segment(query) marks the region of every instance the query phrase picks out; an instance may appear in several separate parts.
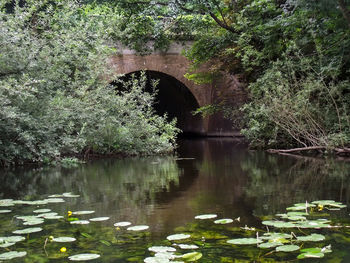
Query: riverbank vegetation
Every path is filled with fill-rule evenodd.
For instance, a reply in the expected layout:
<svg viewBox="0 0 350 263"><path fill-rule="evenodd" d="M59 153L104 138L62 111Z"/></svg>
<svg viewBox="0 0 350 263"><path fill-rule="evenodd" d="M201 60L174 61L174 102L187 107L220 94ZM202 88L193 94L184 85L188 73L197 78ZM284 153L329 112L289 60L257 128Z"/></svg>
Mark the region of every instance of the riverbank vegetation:
<svg viewBox="0 0 350 263"><path fill-rule="evenodd" d="M115 26L122 42L142 53L150 52L149 47L137 44L136 38L142 42L151 40L155 42L154 48L165 49L170 41L192 40L194 45L184 53L192 62L192 70L207 62L212 65L210 72L202 74L187 74L188 79L207 82L210 75L227 74L235 75L246 86L249 102L238 109L232 109L232 112L244 113L245 119L242 123L242 132L250 142L252 146L268 148L297 148L336 151L342 153L349 152L350 138L350 84L349 80L350 60L350 2L346 0L323 1L289 0L197 0L189 1L175 0L141 1L126 0L116 1L101 0L94 3L107 8L123 17ZM201 112L212 112L223 107L227 111L227 105L220 103L217 105L205 106Z"/></svg>
<svg viewBox="0 0 350 263"><path fill-rule="evenodd" d="M85 12L80 5L71 0L53 1L35 0L24 3L13 1L1 1L0 12L0 164L5 165L16 163L37 162L48 162L61 159L66 156L83 155L87 153L110 154L152 154L172 151L177 130L174 121L169 123L165 117L156 115L153 111L154 94L145 92L146 79L144 75L139 79L134 78L120 84L124 86L123 91L117 92L114 87L108 85L111 74L108 70L107 58L114 50L109 44L109 36L105 32L104 24L96 17Z"/></svg>
<svg viewBox="0 0 350 263"><path fill-rule="evenodd" d="M216 105L207 105L198 111L208 113L223 109L234 119L238 116L245 116L241 123L242 132L254 147L312 149L345 153L350 151L350 2L346 0L323 1L289 0L194 0L189 1L177 0L140 1L130 0L40 1L28 0L24 1L1 1L0 9L0 163L46 162L75 154L96 153L149 154L172 151L177 131L174 122L167 123L166 117L158 116L153 112L154 95L144 91L146 78L136 79L120 84L128 87L122 92L117 92L107 84L115 78L109 70L107 60L109 55L116 52L113 43L119 42L143 54L158 50L165 51L172 41L193 41L193 45L183 53L193 63L187 77L198 82L209 82L212 76L231 74L246 86L248 102L239 108L229 109L224 99ZM206 62L212 65L209 72L193 72ZM144 45L151 40L152 45Z"/></svg>

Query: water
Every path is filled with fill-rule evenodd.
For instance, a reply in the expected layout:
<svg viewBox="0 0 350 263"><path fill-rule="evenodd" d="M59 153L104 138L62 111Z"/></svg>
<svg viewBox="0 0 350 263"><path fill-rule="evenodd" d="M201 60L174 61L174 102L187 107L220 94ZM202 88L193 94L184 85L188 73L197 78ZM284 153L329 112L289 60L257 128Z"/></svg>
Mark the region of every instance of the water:
<svg viewBox="0 0 350 263"><path fill-rule="evenodd" d="M188 244L196 244L203 255L199 262L280 262L293 261L300 252L285 253L277 252L273 249L260 249L253 245L238 246L225 243L230 239L244 237L255 237L257 230L261 235L268 229L260 222L278 213L285 213L285 209L295 203L303 203L323 199L329 199L341 202L350 207L350 162L327 159L307 158L273 155L260 151L249 151L242 143L229 139L199 139L191 141L181 141L176 157L158 157L99 160L76 166L49 168L28 167L2 171L2 182L0 186L0 199L8 198L26 200L45 199L48 195L69 192L80 195L80 198L64 198L67 202L39 206L17 205L0 209L11 209L12 213L0 214L0 236L9 236L13 230L25 228L22 221L15 218L14 215L32 215L34 210L40 208L49 208L66 218L57 220L45 220L45 224L34 226L44 228L41 232L25 235L27 239L8 248L0 248L0 253L11 251L26 251L28 255L10 262L67 262L67 256L82 253L98 253L102 257L90 262L143 262L144 258L154 255L146 249L153 245L172 245L165 239L168 235L179 233L191 233L191 239L182 242ZM326 240L314 244L310 242L299 244L304 247L322 247L331 244L333 252L325 255L323 259L311 259L315 262L350 262L350 228L342 227L329 229L311 230L293 230L298 235L306 235L312 233L319 233L326 236ZM109 220L102 222L92 222L87 225L71 225L68 221L67 211L79 210L95 210L94 215L70 216L85 219L102 216L109 216ZM350 222L349 209L345 208L340 211L320 211L323 217L331 220L333 225L349 226ZM195 215L215 213L220 218L241 219L226 225L215 225L212 220L194 220ZM151 227L148 231L136 232L127 231L123 228L117 230L112 224L122 221L129 221L136 225L147 225ZM78 241L71 243L57 243L46 241L49 236L74 236ZM256 231L241 230L245 225L256 228ZM62 246L66 247L67 252L59 252ZM183 250L177 249L180 253L192 252ZM287 234L292 230L283 229Z"/></svg>

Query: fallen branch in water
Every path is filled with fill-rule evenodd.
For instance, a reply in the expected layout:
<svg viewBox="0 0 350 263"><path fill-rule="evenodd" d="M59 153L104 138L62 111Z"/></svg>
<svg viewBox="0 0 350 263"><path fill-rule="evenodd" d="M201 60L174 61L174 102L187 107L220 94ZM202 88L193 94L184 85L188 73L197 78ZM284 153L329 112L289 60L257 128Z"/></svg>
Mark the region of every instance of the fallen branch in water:
<svg viewBox="0 0 350 263"><path fill-rule="evenodd" d="M306 147L287 149L268 149L267 151L271 153L289 153L305 151L324 150L328 149L329 150L333 151L337 154L350 154L350 148L345 148L347 147L341 148L328 148L324 146L309 146L311 147Z"/></svg>

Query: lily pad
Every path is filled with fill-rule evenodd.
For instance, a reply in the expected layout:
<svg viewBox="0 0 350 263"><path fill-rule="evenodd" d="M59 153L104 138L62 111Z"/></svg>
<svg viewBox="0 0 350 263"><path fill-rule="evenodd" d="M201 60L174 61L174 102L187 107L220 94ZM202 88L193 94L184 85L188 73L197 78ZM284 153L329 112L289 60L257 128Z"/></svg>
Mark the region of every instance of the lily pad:
<svg viewBox="0 0 350 263"><path fill-rule="evenodd" d="M123 227L128 226L132 224L133 223L125 221L123 222L118 222L114 224L114 226L119 227Z"/></svg>
<svg viewBox="0 0 350 263"><path fill-rule="evenodd" d="M153 247L149 247L148 250L156 253L163 252L175 252L176 250L175 248L166 246L151 246Z"/></svg>
<svg viewBox="0 0 350 263"><path fill-rule="evenodd" d="M55 242L64 243L68 242L72 242L76 241L76 239L72 237L55 237L57 238L53 238L52 241Z"/></svg>
<svg viewBox="0 0 350 263"><path fill-rule="evenodd" d="M77 195L70 192L66 193L63 193L62 195L63 197L72 198L76 198L81 196L79 195Z"/></svg>
<svg viewBox="0 0 350 263"><path fill-rule="evenodd" d="M182 249L197 249L200 248L196 245L181 244L178 244L178 246Z"/></svg>
<svg viewBox="0 0 350 263"><path fill-rule="evenodd" d="M36 209L38 210L34 210L33 213L37 213L38 214L51 212L51 209Z"/></svg>
<svg viewBox="0 0 350 263"><path fill-rule="evenodd" d="M281 246L284 244L280 242L267 242L265 243L259 244L258 247L261 248L272 248L276 247Z"/></svg>
<svg viewBox="0 0 350 263"><path fill-rule="evenodd" d="M300 247L296 245L285 245L277 247L276 246L276 251L279 252L292 252L300 249Z"/></svg>
<svg viewBox="0 0 350 263"><path fill-rule="evenodd" d="M100 257L100 255L98 254L87 253L83 254L79 254L68 257L69 260L74 261L84 261L96 259Z"/></svg>
<svg viewBox="0 0 350 263"><path fill-rule="evenodd" d="M227 241L227 243L238 245L249 245L261 243L263 242L262 240L255 238L240 238L236 239L232 239Z"/></svg>
<svg viewBox="0 0 350 263"><path fill-rule="evenodd" d="M55 212L49 212L47 213L43 213L38 215L38 217L43 217L44 218L53 216L57 216L59 214Z"/></svg>
<svg viewBox="0 0 350 263"><path fill-rule="evenodd" d="M187 253L182 256L182 260L183 259L188 262L196 261L197 260L201 258L202 257L202 253L198 252L190 252L192 253Z"/></svg>
<svg viewBox="0 0 350 263"><path fill-rule="evenodd" d="M44 219L38 218L35 219L27 220L22 224L25 225L31 225L29 226L34 225L38 225L44 223Z"/></svg>
<svg viewBox="0 0 350 263"><path fill-rule="evenodd" d="M58 215L52 215L50 216L46 216L43 218L50 220L61 219L65 217Z"/></svg>
<svg viewBox="0 0 350 263"><path fill-rule="evenodd" d="M80 224L81 225L88 224L91 222L87 220L74 220L76 221L71 221L70 224Z"/></svg>
<svg viewBox="0 0 350 263"><path fill-rule="evenodd" d="M24 252L12 251L10 252L8 252L0 254L0 260L9 260L15 258L23 257L26 256L27 252L23 251Z"/></svg>
<svg viewBox="0 0 350 263"><path fill-rule="evenodd" d="M305 241L309 241L316 242L325 240L325 236L320 234L310 234L312 235L304 236L299 236L298 235L297 240L307 242Z"/></svg>
<svg viewBox="0 0 350 263"><path fill-rule="evenodd" d="M13 212L11 211L13 210L0 210L0 214L7 213Z"/></svg>
<svg viewBox="0 0 350 263"><path fill-rule="evenodd" d="M127 230L132 231L141 231L149 229L149 226L145 225L140 225L136 226L128 227Z"/></svg>
<svg viewBox="0 0 350 263"><path fill-rule="evenodd" d="M214 223L217 224L228 224L233 222L233 220L231 219L218 219L220 220L215 220Z"/></svg>
<svg viewBox="0 0 350 263"><path fill-rule="evenodd" d="M176 234L172 235L169 235L167 238L167 240L172 241L187 239L191 237L189 234Z"/></svg>
<svg viewBox="0 0 350 263"><path fill-rule="evenodd" d="M312 258L322 258L324 257L324 253L317 253L307 252L305 253L299 254L297 257L297 259Z"/></svg>
<svg viewBox="0 0 350 263"><path fill-rule="evenodd" d="M18 234L28 234L42 231L42 228L38 227L33 227L35 228L27 228L19 230L16 230L11 233Z"/></svg>
<svg viewBox="0 0 350 263"><path fill-rule="evenodd" d="M98 218L93 218L89 219L89 221L96 222L105 221L110 219L110 217L96 217Z"/></svg>
<svg viewBox="0 0 350 263"><path fill-rule="evenodd" d="M95 211L91 211L93 210L89 211L77 211L71 213L74 215L85 215L95 213Z"/></svg>
<svg viewBox="0 0 350 263"><path fill-rule="evenodd" d="M65 202L65 200L61 198L47 198L49 199L45 199L43 200L49 203L61 203Z"/></svg>
<svg viewBox="0 0 350 263"><path fill-rule="evenodd" d="M6 237L0 237L0 243L5 242L9 242L14 243L19 242L25 240L25 237L19 236L10 236Z"/></svg>
<svg viewBox="0 0 350 263"><path fill-rule="evenodd" d="M272 226L278 228L294 228L298 226L295 223L282 221L264 221L261 223L268 226Z"/></svg>
<svg viewBox="0 0 350 263"><path fill-rule="evenodd" d="M1 243L0 246L1 248L5 248L9 247L13 245L15 245L15 243L7 242L5 243Z"/></svg>
<svg viewBox="0 0 350 263"><path fill-rule="evenodd" d="M212 219L217 217L217 215L215 214L205 214L201 215L195 216L195 219L199 219L201 220L208 219Z"/></svg>
<svg viewBox="0 0 350 263"><path fill-rule="evenodd" d="M144 259L144 262L147 263L166 263L171 262L168 258L156 257L148 257Z"/></svg>

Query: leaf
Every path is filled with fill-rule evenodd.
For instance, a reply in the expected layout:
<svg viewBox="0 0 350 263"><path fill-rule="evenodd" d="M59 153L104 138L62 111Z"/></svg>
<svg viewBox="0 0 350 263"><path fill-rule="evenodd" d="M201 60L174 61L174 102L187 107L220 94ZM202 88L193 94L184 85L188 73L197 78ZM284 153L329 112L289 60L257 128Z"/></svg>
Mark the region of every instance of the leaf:
<svg viewBox="0 0 350 263"><path fill-rule="evenodd" d="M236 239L232 239L227 241L227 243L238 245L249 245L261 243L263 242L262 240L255 238L240 238Z"/></svg>
<svg viewBox="0 0 350 263"><path fill-rule="evenodd" d="M199 219L201 220L208 219L212 219L217 217L217 215L215 214L202 214L204 215L199 215L195 216L195 219Z"/></svg>
<svg viewBox="0 0 350 263"><path fill-rule="evenodd" d="M100 255L98 254L87 253L83 254L79 254L68 257L69 260L74 261L84 261L96 259L100 257Z"/></svg>
<svg viewBox="0 0 350 263"><path fill-rule="evenodd" d="M279 252L292 252L300 249L300 247L296 245L285 245L277 247L276 246L276 251Z"/></svg>
<svg viewBox="0 0 350 263"><path fill-rule="evenodd" d="M182 256L182 260L183 259L186 261L190 262L195 261L201 258L202 257L202 253L198 252L190 252L192 253L187 253Z"/></svg>
<svg viewBox="0 0 350 263"><path fill-rule="evenodd" d="M309 241L316 242L325 240L325 236L320 234L310 234L312 235L304 236L299 236L298 235L297 240L302 241L306 241L304 242Z"/></svg>
<svg viewBox="0 0 350 263"><path fill-rule="evenodd" d="M169 241L173 241L187 239L191 237L189 234L173 234L175 235L171 235L167 236L167 238Z"/></svg>
<svg viewBox="0 0 350 263"><path fill-rule="evenodd" d="M12 252L8 252L0 254L0 260L9 260L15 258L22 257L26 256L27 252L22 252L14 251L10 251Z"/></svg>

